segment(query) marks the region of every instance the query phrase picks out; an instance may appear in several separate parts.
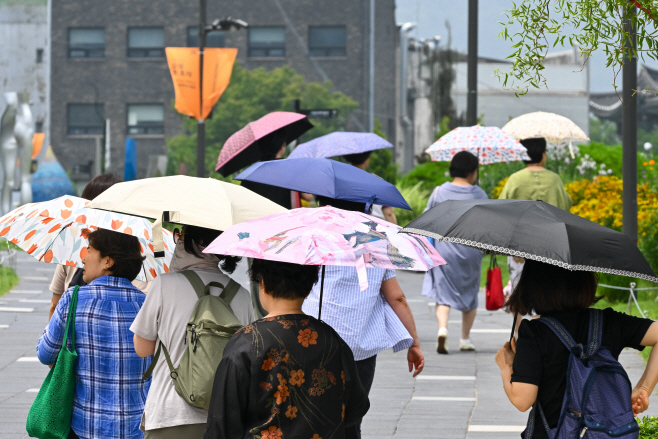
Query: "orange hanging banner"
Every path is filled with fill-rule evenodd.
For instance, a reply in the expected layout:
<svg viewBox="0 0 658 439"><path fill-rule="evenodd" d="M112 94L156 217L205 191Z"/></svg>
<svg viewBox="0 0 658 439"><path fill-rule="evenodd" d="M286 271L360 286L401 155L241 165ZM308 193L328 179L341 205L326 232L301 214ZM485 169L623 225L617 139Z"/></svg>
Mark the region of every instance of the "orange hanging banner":
<svg viewBox="0 0 658 439"><path fill-rule="evenodd" d="M32 145L32 153L31 158L34 159L38 156L42 148L43 143L45 138L45 133L35 133L33 134Z"/></svg>
<svg viewBox="0 0 658 439"><path fill-rule="evenodd" d="M199 82L199 48L178 48L170 47L165 50L175 90L175 108L180 113L198 119L205 119L229 84L233 67L237 54L237 49L206 48L204 53L203 98L203 112L201 113Z"/></svg>

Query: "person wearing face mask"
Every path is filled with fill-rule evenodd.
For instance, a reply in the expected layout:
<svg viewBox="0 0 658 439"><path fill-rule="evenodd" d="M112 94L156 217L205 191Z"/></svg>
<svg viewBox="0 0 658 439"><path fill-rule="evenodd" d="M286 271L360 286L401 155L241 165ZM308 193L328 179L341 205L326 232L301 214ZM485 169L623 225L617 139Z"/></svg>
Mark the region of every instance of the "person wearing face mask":
<svg viewBox="0 0 658 439"><path fill-rule="evenodd" d="M77 354L75 365L76 383L69 439L114 438L124 438L139 439L143 437L139 425L150 383L141 379L150 364L150 359L141 358L134 352L129 327L147 297L131 283L142 268L143 260L138 239L130 235L103 229L98 229L88 235L88 253L83 259L83 279L86 285L77 287L77 305L75 315L75 350ZM66 327L69 307L74 297L75 288L69 288L58 302L51 320L39 340L35 350L40 363L53 366L61 349Z"/></svg>
<svg viewBox="0 0 658 439"><path fill-rule="evenodd" d="M172 259L169 273L158 276L151 284L145 303L130 328L134 335L134 347L137 354L143 358L154 354L158 343L162 343L176 368L186 348L186 326L198 299L197 293L182 271L192 270L206 286L211 282L217 282L226 288L231 279L220 270L219 266L225 273L232 273L241 258L203 253L203 249L220 235L220 231L193 226L184 226L180 234L175 232L176 247ZM141 426L146 439L163 438L201 438L204 432L209 411L189 405L176 391L166 362L161 357L153 370L151 388L145 406ZM229 303L234 315L245 326L254 320L251 296L247 290L241 287ZM219 296L224 290L218 287L210 287L210 295Z"/></svg>

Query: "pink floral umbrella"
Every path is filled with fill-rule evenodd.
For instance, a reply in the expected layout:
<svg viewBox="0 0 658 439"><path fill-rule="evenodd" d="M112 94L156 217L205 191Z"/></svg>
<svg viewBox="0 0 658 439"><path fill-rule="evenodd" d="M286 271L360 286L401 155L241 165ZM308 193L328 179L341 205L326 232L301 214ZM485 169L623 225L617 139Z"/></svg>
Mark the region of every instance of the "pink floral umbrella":
<svg viewBox="0 0 658 439"><path fill-rule="evenodd" d="M526 148L511 136L497 127L484 127L477 125L469 127L458 127L449 132L424 151L431 156L433 161L451 161L453 156L460 151L469 151L479 159L479 164L484 165L501 162L529 160Z"/></svg>
<svg viewBox="0 0 658 439"><path fill-rule="evenodd" d="M315 209L296 209L231 226L207 247L203 252L263 259L306 265L323 265L322 278L324 278L324 265L356 266L361 290L368 289L366 268L379 268L424 271L446 263L425 237L399 234L401 227L360 212L347 211L331 207L323 207Z"/></svg>
<svg viewBox="0 0 658 439"><path fill-rule="evenodd" d="M313 127L306 116L302 114L289 112L272 112L249 124L232 135L224 144L217 161L216 170L225 177L260 160L260 153L256 146L256 141L280 129L285 129L285 142L289 143L296 139Z"/></svg>

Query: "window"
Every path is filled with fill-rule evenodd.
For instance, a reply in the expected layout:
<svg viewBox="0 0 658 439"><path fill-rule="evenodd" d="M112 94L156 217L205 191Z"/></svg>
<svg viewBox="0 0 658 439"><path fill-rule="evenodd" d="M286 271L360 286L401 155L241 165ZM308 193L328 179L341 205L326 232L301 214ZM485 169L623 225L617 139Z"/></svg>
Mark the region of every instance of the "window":
<svg viewBox="0 0 658 439"><path fill-rule="evenodd" d="M309 51L311 56L319 57L346 56L346 30L345 26L309 26Z"/></svg>
<svg viewBox="0 0 658 439"><path fill-rule="evenodd" d="M139 57L143 58L148 57L165 57L164 29L160 27L156 28L133 28L129 29L128 40L128 57Z"/></svg>
<svg viewBox="0 0 658 439"><path fill-rule="evenodd" d="M223 31L211 31L206 34L206 47L211 47L220 48L225 47L225 35ZM198 26L189 26L187 29L187 47L198 47L199 43L198 34Z"/></svg>
<svg viewBox="0 0 658 439"><path fill-rule="evenodd" d="M105 55L105 34L103 28L71 28L69 31L69 45L68 54L69 58L103 58Z"/></svg>
<svg viewBox="0 0 658 439"><path fill-rule="evenodd" d="M162 104L132 104L128 106L128 115L127 128L128 134L164 134L164 127L163 122L164 116Z"/></svg>
<svg viewBox="0 0 658 439"><path fill-rule="evenodd" d="M285 56L285 27L249 27L248 57L281 57Z"/></svg>
<svg viewBox="0 0 658 439"><path fill-rule="evenodd" d="M69 135L92 134L102 134L104 126L104 115L103 104L68 104L67 113L67 132Z"/></svg>
<svg viewBox="0 0 658 439"><path fill-rule="evenodd" d="M36 63L43 63L43 58L44 50L40 48L38 49L36 49Z"/></svg>

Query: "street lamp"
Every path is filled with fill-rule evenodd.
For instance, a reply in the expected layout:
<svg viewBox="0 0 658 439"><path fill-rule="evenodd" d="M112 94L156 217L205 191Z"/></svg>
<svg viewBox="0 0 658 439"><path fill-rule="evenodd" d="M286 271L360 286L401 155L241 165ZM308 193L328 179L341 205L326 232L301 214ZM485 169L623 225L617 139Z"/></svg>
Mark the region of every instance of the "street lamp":
<svg viewBox="0 0 658 439"><path fill-rule="evenodd" d="M207 33L218 30L225 31L233 29L237 30L249 27L248 23L242 20L233 18L229 16L219 19L215 19L209 26L206 22L206 8L207 0L200 0L199 31L199 68L200 116L203 117L203 70L204 54ZM205 177L205 119L199 118L197 126L197 177Z"/></svg>

